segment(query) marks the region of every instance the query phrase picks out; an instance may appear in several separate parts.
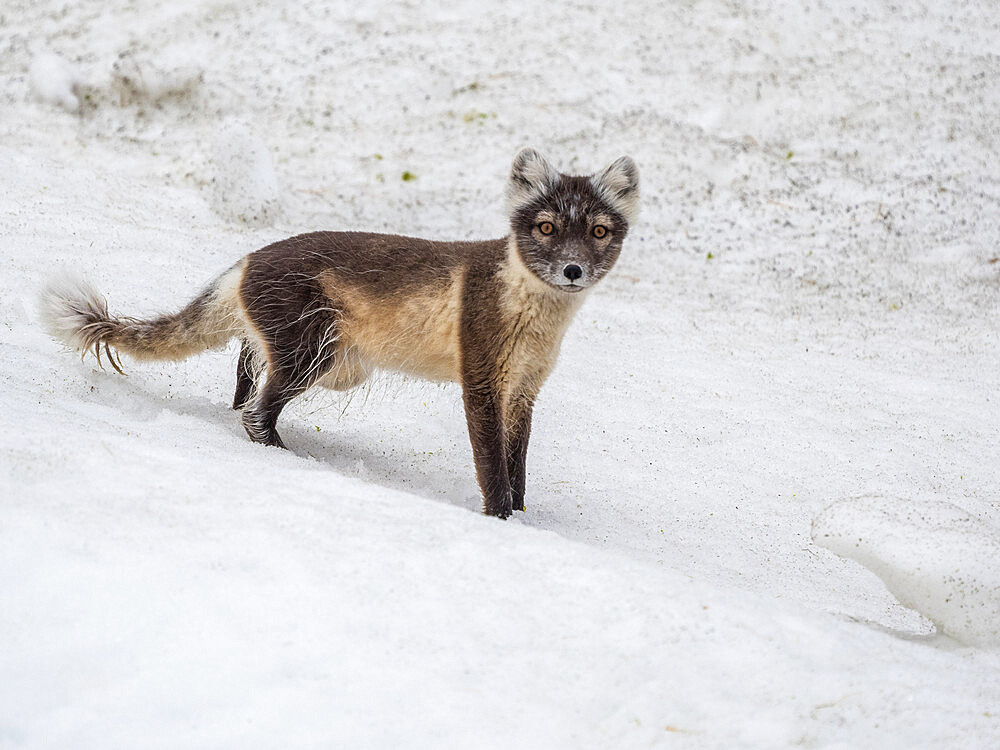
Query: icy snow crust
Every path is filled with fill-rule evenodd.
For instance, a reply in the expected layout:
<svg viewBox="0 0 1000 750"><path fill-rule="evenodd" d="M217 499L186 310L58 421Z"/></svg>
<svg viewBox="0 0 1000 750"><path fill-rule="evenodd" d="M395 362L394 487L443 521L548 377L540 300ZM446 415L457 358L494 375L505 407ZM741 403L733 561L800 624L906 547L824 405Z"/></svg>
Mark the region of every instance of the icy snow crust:
<svg viewBox="0 0 1000 750"><path fill-rule="evenodd" d="M937 2L922 10L792 2L592 5L508 3L390 4L147 2L63 3L13 0L0 8L0 248L0 412L0 746L23 748L194 747L623 747L987 747L1000 745L1000 655L957 643L893 597L874 573L811 542L811 521L839 499L878 496L952 505L977 522L998 526L998 286L1000 10L994 2ZM501 236L504 179L517 146L535 145L566 171L591 171L626 153L642 170L643 208L617 268L584 304L537 406L529 462L527 512L506 524L481 516L458 389L384 379L352 396L320 395L293 405L281 419L290 454L250 444L229 407L236 353L233 348L173 365L127 362L127 378L68 355L40 331L34 293L61 266L91 278L116 312L143 315L177 307L242 254L280 237L315 228L399 231L444 239ZM240 210L227 212L216 191L226 127L247 147Z"/></svg>
<svg viewBox="0 0 1000 750"><path fill-rule="evenodd" d="M814 521L812 537L815 543L845 557L855 560L874 572L902 603L924 614L945 633L969 645L986 647L1000 645L1000 531L949 503L939 501L921 502L881 497L846 499L829 507Z"/></svg>

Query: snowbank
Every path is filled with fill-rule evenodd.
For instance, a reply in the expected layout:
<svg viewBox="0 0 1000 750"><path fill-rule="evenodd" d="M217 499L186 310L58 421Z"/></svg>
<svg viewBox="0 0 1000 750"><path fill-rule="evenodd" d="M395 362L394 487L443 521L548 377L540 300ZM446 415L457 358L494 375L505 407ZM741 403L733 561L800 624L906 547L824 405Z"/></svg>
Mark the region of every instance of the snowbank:
<svg viewBox="0 0 1000 750"><path fill-rule="evenodd" d="M876 574L902 603L926 616L944 633L967 645L976 646L1000 646L1000 531L950 503L938 501L910 501L881 497L867 497L840 501L827 508L815 519L812 529L813 542L839 555L858 562Z"/></svg>
<svg viewBox="0 0 1000 750"><path fill-rule="evenodd" d="M35 53L31 62L29 74L32 88L36 96L43 101L63 108L74 113L79 107L78 91L83 81L83 76L78 68L63 57L50 51L42 50Z"/></svg>

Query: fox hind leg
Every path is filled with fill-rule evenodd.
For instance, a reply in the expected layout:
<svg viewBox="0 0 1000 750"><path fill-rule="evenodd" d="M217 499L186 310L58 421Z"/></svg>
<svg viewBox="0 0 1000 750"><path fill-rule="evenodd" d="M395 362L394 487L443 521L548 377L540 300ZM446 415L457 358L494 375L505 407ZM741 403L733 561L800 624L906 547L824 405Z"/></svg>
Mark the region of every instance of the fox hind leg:
<svg viewBox="0 0 1000 750"><path fill-rule="evenodd" d="M330 308L316 304L307 307L291 322L279 318L280 324L268 325L266 321L255 321L266 350L266 379L247 402L242 414L242 423L251 439L266 445L285 447L276 429L277 420L283 408L293 399L315 384L332 368L338 355L338 320L336 312ZM240 395L240 384L247 381L239 379L236 396Z"/></svg>
<svg viewBox="0 0 1000 750"><path fill-rule="evenodd" d="M265 384L244 411L242 417L242 423L251 440L266 445L286 448L276 429L277 419L285 405L299 393L287 387L287 382L270 373Z"/></svg>
<svg viewBox="0 0 1000 750"><path fill-rule="evenodd" d="M336 353L335 344L322 340L310 343L308 354L301 351L291 365L278 363L269 364L265 383L248 402L242 414L242 423L251 439L264 444L285 447L276 429L277 419L284 407L293 399L304 392L332 368Z"/></svg>
<svg viewBox="0 0 1000 750"><path fill-rule="evenodd" d="M237 410L243 409L253 396L257 386L257 381L262 367L252 347L247 341L243 339L236 372L237 380L232 409Z"/></svg>

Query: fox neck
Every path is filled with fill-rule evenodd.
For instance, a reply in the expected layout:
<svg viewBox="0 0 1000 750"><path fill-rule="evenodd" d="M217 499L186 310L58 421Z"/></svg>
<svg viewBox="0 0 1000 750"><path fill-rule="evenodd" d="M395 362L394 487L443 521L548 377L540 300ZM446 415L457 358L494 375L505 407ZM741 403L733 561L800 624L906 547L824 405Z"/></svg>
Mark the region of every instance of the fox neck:
<svg viewBox="0 0 1000 750"><path fill-rule="evenodd" d="M541 280L525 264L518 250L516 238L512 235L507 238L506 256L502 262L499 275L504 285L507 298L523 306L544 308L554 315L564 314L568 321L579 308L590 289L585 289L573 294L559 290Z"/></svg>
<svg viewBox="0 0 1000 750"><path fill-rule="evenodd" d="M538 360L538 387L553 366L566 330L583 301L588 289L571 295L553 288L534 275L526 266L518 253L515 240L511 237L508 241L507 254L501 266L499 275L502 283L502 289L500 298L501 314L511 334L510 345L519 350L523 347L522 353L530 359Z"/></svg>

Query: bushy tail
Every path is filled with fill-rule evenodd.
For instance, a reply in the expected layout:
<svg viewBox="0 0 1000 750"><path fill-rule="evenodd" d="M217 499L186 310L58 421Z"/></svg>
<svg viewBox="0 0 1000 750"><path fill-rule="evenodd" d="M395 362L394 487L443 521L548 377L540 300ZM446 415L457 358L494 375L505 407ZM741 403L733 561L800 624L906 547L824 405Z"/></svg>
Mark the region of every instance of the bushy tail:
<svg viewBox="0 0 1000 750"><path fill-rule="evenodd" d="M105 297L83 279L66 276L54 279L42 290L40 297L40 316L47 333L83 354L92 352L100 363L102 348L115 369L121 372L120 361L116 362L113 351L124 352L137 359L179 360L204 350L221 346L244 330L236 290L242 271L242 263L228 270L178 313L145 320L124 316L110 316Z"/></svg>

